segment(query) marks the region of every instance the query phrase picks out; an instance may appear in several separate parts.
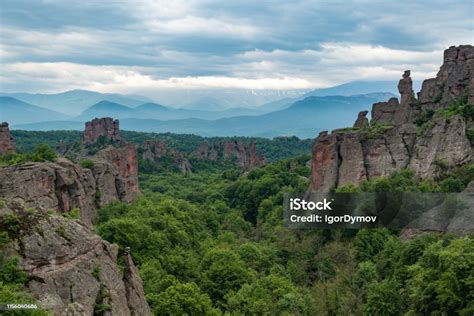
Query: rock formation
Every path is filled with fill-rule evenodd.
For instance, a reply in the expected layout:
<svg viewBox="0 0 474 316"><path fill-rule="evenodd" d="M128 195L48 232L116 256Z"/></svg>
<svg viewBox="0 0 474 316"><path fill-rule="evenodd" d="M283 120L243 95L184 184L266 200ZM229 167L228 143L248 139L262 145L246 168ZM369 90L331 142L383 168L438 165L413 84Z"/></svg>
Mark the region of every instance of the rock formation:
<svg viewBox="0 0 474 316"><path fill-rule="evenodd" d="M255 141L249 144L245 144L243 141L229 140L225 140L213 144L205 143L201 144L196 150L191 153L191 156L201 159L205 159L213 161L217 161L221 159L224 161L235 161L236 165L243 170L250 170L265 165L267 161L264 156L257 153Z"/></svg>
<svg viewBox="0 0 474 316"><path fill-rule="evenodd" d="M402 76L398 84L398 88L400 95L400 103L402 106L410 104L414 95L414 94L412 86L412 80L410 76L411 74L410 70L406 70Z"/></svg>
<svg viewBox="0 0 474 316"><path fill-rule="evenodd" d="M129 247L126 247L124 255L124 260L125 264L124 271L124 282L126 290L126 296L129 308L132 315L152 315L149 307L144 300L144 295L143 284L138 272L138 271L133 262Z"/></svg>
<svg viewBox="0 0 474 316"><path fill-rule="evenodd" d="M93 315L95 310L100 306L108 306L109 311L105 314L116 315L151 315L150 311L144 297L140 278L130 258L125 262L127 269L123 280L117 263L118 247L103 240L90 229L79 222L57 215L51 215L44 211L38 210L34 212L25 210L25 206L21 202L15 201L0 208L0 226L4 226L4 216L13 213L20 219L20 228L16 236L12 236L13 242L8 252L20 257L20 267L30 275L27 287L33 296L37 299L39 304L50 311L55 315Z"/></svg>
<svg viewBox="0 0 474 316"><path fill-rule="evenodd" d="M138 182L138 168L137 151L135 145L131 143L127 143L117 147L109 146L97 152L94 156L90 158L94 163L92 170L96 183L97 189L100 193L99 204L102 205L117 200L126 202L130 202L140 194Z"/></svg>
<svg viewBox="0 0 474 316"><path fill-rule="evenodd" d="M81 140L81 144L88 145L96 143L102 139L107 143L120 142L121 140L119 128L119 121L108 117L103 118L96 118L89 122L85 122L85 130L83 134Z"/></svg>
<svg viewBox="0 0 474 316"><path fill-rule="evenodd" d="M353 129L339 129L330 133L322 132L315 141L312 150L312 162L311 191L326 191L332 188L350 183L357 184L364 180L390 174L392 171L407 168L414 170L419 177L424 179L435 177L441 173L462 164L472 162L474 157L468 131L474 127L472 114L443 115L438 112L457 102L467 102L474 105L474 47L469 45L448 48L444 54L444 62L435 78L424 81L417 100L414 96L410 71L405 71L398 85L401 97L399 102L397 98L374 104L372 108L370 125L364 120L366 112L360 112Z"/></svg>
<svg viewBox="0 0 474 316"><path fill-rule="evenodd" d="M143 152L142 156L144 160L154 160L163 156L167 153L167 149L168 149L165 141L163 140L147 140L149 141L145 141L141 147L141 149Z"/></svg>
<svg viewBox="0 0 474 316"><path fill-rule="evenodd" d="M78 160L90 160L93 165L89 168L83 168L67 159L59 158L54 162L31 162L19 165L7 166L0 167L0 197L12 197L23 202L28 207L38 207L42 209L52 209L66 214L76 207L80 210L81 218L86 226L91 226L96 216L96 207L115 201L131 202L134 198L140 194L138 183L138 165L135 144L122 144L118 147L107 146L91 156L77 156ZM95 122L108 121L96 118ZM95 126L95 124L86 124L86 126ZM86 128L83 139L88 132ZM118 121L113 125L118 127ZM94 134L99 137L102 135Z"/></svg>
<svg viewBox="0 0 474 316"><path fill-rule="evenodd" d="M82 150L75 155L78 160L90 159L87 168L64 158L59 158L54 162L30 162L18 165L0 167L0 227L6 232L4 216L13 213L19 218L21 226L18 232L12 237L13 245L9 252L20 257L20 267L29 274L28 289L41 305L56 315L93 315L100 306L105 311L104 315L152 315L145 300L142 283L137 270L133 263L129 249L125 258L125 271L123 279L117 261L118 247L110 244L95 234L91 226L96 216L97 207L113 201L130 202L140 193L138 183L137 153L134 145L121 143L117 122L110 119L97 119L86 124L86 130L82 138ZM58 214L49 214L50 209L62 213L69 213L74 209L79 209L81 221L69 219ZM86 146L93 146L97 152L92 156L83 156ZM115 146L109 145L100 142L103 137ZM94 138L99 144L93 143Z"/></svg>
<svg viewBox="0 0 474 316"><path fill-rule="evenodd" d="M368 113L368 111L363 111L359 112L358 116L355 122L353 127L356 128L365 128L369 127L369 121L366 116Z"/></svg>
<svg viewBox="0 0 474 316"><path fill-rule="evenodd" d="M12 137L11 136L8 123L4 122L0 124L0 155L2 155L15 152L15 145Z"/></svg>
<svg viewBox="0 0 474 316"><path fill-rule="evenodd" d="M459 235L467 235L474 231L474 181L471 181L465 190L459 194L455 198L462 202L462 206L454 207L443 204L437 206L424 213L419 217L408 224L402 232L402 235L419 233L423 231L430 231L447 232Z"/></svg>
<svg viewBox="0 0 474 316"><path fill-rule="evenodd" d="M165 141L161 140L150 140L143 143L139 149L142 159L155 163L159 163L166 156L172 158L175 164L182 173L187 173L192 172L192 166L189 159L197 159L206 160L214 162L222 161L229 162L234 162L241 169L247 171L265 165L267 161L264 156L257 153L255 141L247 145L241 141L229 140L221 141L212 143L204 142L197 148L190 153L180 152L175 149L168 148Z"/></svg>
<svg viewBox="0 0 474 316"><path fill-rule="evenodd" d="M8 198L12 198L22 203L27 207L35 207L44 210L54 210L64 213L68 213L74 208L78 208L82 219L85 225L91 226L96 214L96 207L95 198L97 190L96 183L92 171L88 169L84 169L68 160L60 158L55 162L32 162L19 165L0 167L0 197Z"/></svg>
<svg viewBox="0 0 474 316"><path fill-rule="evenodd" d="M418 94L418 99L423 110L431 109L446 108L452 100L456 99L462 96L467 92L469 98L469 102L473 105L474 87L474 78L473 74L474 68L474 50L472 45L463 45L459 46L452 46L444 52L443 64L435 78L429 79L423 82L421 91Z"/></svg>
<svg viewBox="0 0 474 316"><path fill-rule="evenodd" d="M142 159L149 161L153 163L159 164L161 159L162 159L166 156L171 157L175 166L184 174L192 172L192 167L185 153L179 152L177 150L168 148L165 141L161 140L148 140L150 141L145 141L139 149L142 154Z"/></svg>

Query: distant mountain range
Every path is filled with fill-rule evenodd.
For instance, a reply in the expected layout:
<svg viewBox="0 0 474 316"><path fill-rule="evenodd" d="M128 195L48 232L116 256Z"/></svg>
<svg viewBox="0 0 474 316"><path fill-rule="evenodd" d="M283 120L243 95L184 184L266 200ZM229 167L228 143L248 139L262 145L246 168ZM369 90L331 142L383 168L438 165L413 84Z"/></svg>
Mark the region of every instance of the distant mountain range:
<svg viewBox="0 0 474 316"><path fill-rule="evenodd" d="M0 121L4 121L11 122L15 124L23 124L56 120L60 120L65 119L68 117L61 113L40 107L24 102L12 97L0 97Z"/></svg>
<svg viewBox="0 0 474 316"><path fill-rule="evenodd" d="M246 115L252 116L259 115L272 111L271 107L253 109L245 108L235 108L226 110L214 111L208 111L185 109L177 109L168 107L155 103L146 103L133 108L116 103L107 101L101 101L82 112L79 116L74 118L74 120L89 120L96 117L110 116L116 118L122 119L126 118L147 119L172 120L194 118L209 120L213 120L223 118Z"/></svg>
<svg viewBox="0 0 474 316"><path fill-rule="evenodd" d="M395 95L399 94L397 86L399 81L355 81L328 88L317 89L304 94L301 98L305 98L311 96L324 96L335 95L348 96L362 94L369 94L379 92L386 92L391 93ZM419 91L421 87L421 81L413 81L413 91Z"/></svg>
<svg viewBox="0 0 474 316"><path fill-rule="evenodd" d="M172 116L171 119L178 119L191 117L213 119L238 115L257 115L283 109L295 102L310 96L329 96L340 95L345 96L367 94L379 92L390 92L398 96L397 81L355 81L333 87L313 90L255 90L233 89L185 90L170 90L154 92L154 100L140 95L125 95L113 93L102 93L84 90L73 90L55 94L9 93L0 93L0 96L8 96L27 103L64 114L72 118L80 115L90 107L102 101L107 101L133 108L146 103L156 103L172 109L179 108L185 110L198 111L200 112L183 112L178 115ZM418 91L420 82L414 81L414 91ZM218 115L212 116L207 112L222 112Z"/></svg>
<svg viewBox="0 0 474 316"><path fill-rule="evenodd" d="M261 102L279 95L279 99L252 107L240 106L226 109L218 106L219 102L209 101L210 103L197 109L189 108L178 108L154 102L146 97L134 95L106 94L83 90L74 90L56 94L43 94L13 93L0 95L0 121L8 121L13 129L42 130L82 130L84 122L97 117L113 117L121 120L121 128L128 130L158 132L191 133L204 136L250 136L271 137L283 135L293 135L301 137L315 137L319 131L332 129L341 126L351 126L358 112L370 108L373 103L386 100L395 95L393 89L397 82L381 81L379 82L353 82L330 88L303 92L282 92L274 91L266 95L265 91L253 92L221 91L222 96L242 100L242 94L249 103L253 94L255 102ZM191 101L192 97L185 91L181 100ZM215 91L205 96L213 98L217 95ZM415 88L420 84L415 81Z"/></svg>
<svg viewBox="0 0 474 316"><path fill-rule="evenodd" d="M111 102L100 102L87 110L78 119L66 121L61 120L39 123L12 125L16 129L39 130L83 129L83 121L96 116L109 116L121 118L121 129L128 130L154 132L166 132L195 134L205 136L249 136L272 137L284 135L293 135L303 138L315 137L321 130L330 130L338 126L352 126L358 112L365 109L369 109L373 103L388 99L394 95L386 93L377 93L373 94L350 96L330 96L318 97L312 96L295 102L285 109L260 115L248 116L237 116L212 120L196 118L161 120L150 118L153 113L160 113L186 111L167 108L158 104L144 104L138 107L134 108Z"/></svg>
<svg viewBox="0 0 474 316"><path fill-rule="evenodd" d="M0 93L0 95L12 97L21 101L70 116L77 116L92 105L104 100L117 103L128 106L137 106L147 102L152 102L152 100L142 96L114 94L94 92L95 91L79 90L72 90L66 92L55 94L41 94L19 93Z"/></svg>

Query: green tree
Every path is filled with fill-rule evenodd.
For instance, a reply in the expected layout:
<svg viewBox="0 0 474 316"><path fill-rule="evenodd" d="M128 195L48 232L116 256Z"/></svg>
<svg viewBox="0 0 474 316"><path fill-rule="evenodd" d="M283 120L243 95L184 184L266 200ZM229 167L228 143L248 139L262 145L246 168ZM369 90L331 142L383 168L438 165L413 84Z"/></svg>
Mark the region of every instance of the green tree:
<svg viewBox="0 0 474 316"><path fill-rule="evenodd" d="M357 252L357 258L360 260L370 260L381 251L383 250L385 243L390 239L390 232L386 229L361 229L357 234L354 240L354 246Z"/></svg>
<svg viewBox="0 0 474 316"><path fill-rule="evenodd" d="M211 301L208 295L201 292L199 288L194 282L181 284L181 283L170 286L164 291L157 295L153 305L153 312L157 315L218 315L220 314L218 310L212 307Z"/></svg>
<svg viewBox="0 0 474 316"><path fill-rule="evenodd" d="M403 310L402 299L399 290L400 286L397 282L390 280L385 280L373 283L368 287L367 301L364 307L365 314L370 315L401 315Z"/></svg>
<svg viewBox="0 0 474 316"><path fill-rule="evenodd" d="M237 291L242 285L250 280L252 276L245 267L244 263L235 252L229 249L217 248L212 248L205 254L201 262L202 280L203 289L208 293L213 300L220 301L223 305L225 295L232 291Z"/></svg>
<svg viewBox="0 0 474 316"><path fill-rule="evenodd" d="M409 304L410 309L413 313L428 314L447 314L472 315L474 311L474 239L467 237L450 240L441 240L430 245L424 252L418 262L409 268L411 274L411 278L408 282Z"/></svg>
<svg viewBox="0 0 474 316"><path fill-rule="evenodd" d="M242 314L253 315L275 315L279 314L296 315L312 315L312 300L310 296L302 291L298 290L288 279L278 275L271 274L256 281L250 284L246 284L236 293L227 296L227 302L230 309Z"/></svg>

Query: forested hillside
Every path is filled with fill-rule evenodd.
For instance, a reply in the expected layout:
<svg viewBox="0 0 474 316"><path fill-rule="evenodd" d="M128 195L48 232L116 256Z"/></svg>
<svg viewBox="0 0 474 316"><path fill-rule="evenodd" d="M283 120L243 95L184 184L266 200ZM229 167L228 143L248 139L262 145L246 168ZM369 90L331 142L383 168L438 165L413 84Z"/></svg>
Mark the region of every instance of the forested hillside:
<svg viewBox="0 0 474 316"><path fill-rule="evenodd" d="M131 246L143 280L147 299L156 314L257 314L331 315L352 314L385 315L414 314L452 314L471 315L474 310L473 300L474 236L458 237L441 234L424 234L404 242L397 237L398 232L385 229L369 230L334 230L294 231L283 226L283 193L288 192L301 192L307 189L310 170L306 165L307 157L300 157L275 163L252 171L247 175L241 175L235 170L183 175L176 173L141 175L141 188L145 194L130 205L115 203L101 209L96 229L102 237L123 247ZM411 172L399 172L372 182L366 182L360 187L366 191L388 190L399 191L452 191L447 182L459 181L461 191L465 182L474 178L473 166L441 183L415 180Z"/></svg>
<svg viewBox="0 0 474 316"><path fill-rule="evenodd" d="M256 143L257 152L262 154L271 161L282 159L309 153L313 139L300 139L296 137L277 137L272 139L243 137L214 137L208 138L190 134L154 133L149 133L130 131L120 131L124 141L131 142L140 145L149 140L164 140L169 147L188 154L197 148L204 142L214 143L223 140L240 140L247 144L253 141ZM80 141L81 132L77 131L35 131L11 130L12 136L15 140L17 151L21 152L30 151L40 144L46 144L53 148L58 148L62 145L72 145Z"/></svg>

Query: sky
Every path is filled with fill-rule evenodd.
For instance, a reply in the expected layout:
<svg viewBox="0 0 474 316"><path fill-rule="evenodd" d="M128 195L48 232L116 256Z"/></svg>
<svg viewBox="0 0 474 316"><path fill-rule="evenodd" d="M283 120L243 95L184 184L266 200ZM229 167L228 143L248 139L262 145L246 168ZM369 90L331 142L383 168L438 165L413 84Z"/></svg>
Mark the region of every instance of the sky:
<svg viewBox="0 0 474 316"><path fill-rule="evenodd" d="M451 45L474 44L474 0L455 1L422 0L412 1L249 1L137 0L133 1L1 0L0 5L0 92L58 92L73 89L86 89L104 92L137 93L151 96L155 90L178 89L264 89L277 90L308 89L331 86L355 80L392 80L400 78L404 69L411 69L414 80L420 80L435 76L442 62L442 51Z"/></svg>

